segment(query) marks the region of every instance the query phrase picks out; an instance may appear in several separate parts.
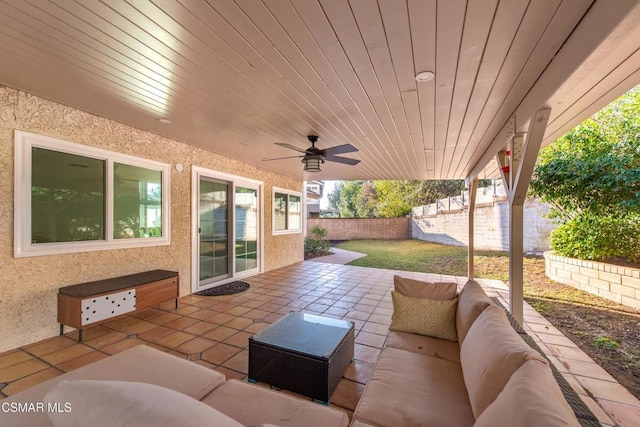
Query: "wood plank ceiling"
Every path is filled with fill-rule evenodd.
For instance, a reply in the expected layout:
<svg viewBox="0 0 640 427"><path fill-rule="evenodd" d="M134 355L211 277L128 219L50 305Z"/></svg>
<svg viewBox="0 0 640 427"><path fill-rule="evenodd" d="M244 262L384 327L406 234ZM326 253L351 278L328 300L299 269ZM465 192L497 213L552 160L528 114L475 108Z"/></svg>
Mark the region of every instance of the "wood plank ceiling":
<svg viewBox="0 0 640 427"><path fill-rule="evenodd" d="M553 108L545 143L549 142L640 81L640 7L631 0L534 0L150 0L0 0L0 83L136 127L299 178L314 179L463 179L471 173L497 176L493 156L504 144L497 137L511 117L516 117L517 131L526 130L526 121L543 103ZM362 160L356 167L326 162L321 173L304 175L298 158L266 162L261 159L297 154L273 143L287 143L306 149L308 134L318 134L320 148L349 143L360 150L343 156ZM435 72L435 80L417 84L415 74L421 71ZM160 117L171 120L170 124L159 123Z"/></svg>

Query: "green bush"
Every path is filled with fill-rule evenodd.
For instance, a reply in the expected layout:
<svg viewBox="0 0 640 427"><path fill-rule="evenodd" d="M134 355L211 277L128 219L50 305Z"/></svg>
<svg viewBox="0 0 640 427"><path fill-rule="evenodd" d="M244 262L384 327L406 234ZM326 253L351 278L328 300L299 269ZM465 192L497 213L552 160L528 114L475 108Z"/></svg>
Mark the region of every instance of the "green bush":
<svg viewBox="0 0 640 427"><path fill-rule="evenodd" d="M310 230L311 236L305 237L304 244L304 248L305 258L325 255L329 254L329 250L330 246L329 242L325 238L328 231L324 228L317 225Z"/></svg>
<svg viewBox="0 0 640 427"><path fill-rule="evenodd" d="M636 214L621 214L604 216L591 213L583 212L570 221L561 225L552 232L550 239L550 243L553 250L560 255L574 258L606 262L613 259L623 259L627 261L637 261L640 254L640 217Z"/></svg>

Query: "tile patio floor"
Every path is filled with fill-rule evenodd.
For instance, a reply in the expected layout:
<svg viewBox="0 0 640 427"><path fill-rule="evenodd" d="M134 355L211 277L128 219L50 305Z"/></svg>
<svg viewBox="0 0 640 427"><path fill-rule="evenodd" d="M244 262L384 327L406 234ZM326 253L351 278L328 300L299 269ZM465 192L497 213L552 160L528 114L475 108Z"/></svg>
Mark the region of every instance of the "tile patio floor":
<svg viewBox="0 0 640 427"><path fill-rule="evenodd" d="M49 339L0 354L0 397L9 396L48 379L140 344L146 344L174 355L224 373L228 378L247 379L248 338L290 311L301 311L355 321L356 331L355 358L331 399L331 404L349 412L353 411L363 391L384 341L392 312L390 291L394 274L430 281L456 281L461 288L467 278L349 266L306 261L248 278L252 289L242 294L219 297L184 296L180 300L179 308L175 310L173 302L87 328L84 332L84 343L76 343L77 332ZM525 327L605 426L637 426L640 419L640 402L533 309L525 304ZM479 280L489 295L499 297L507 307L508 291L503 282L491 280Z"/></svg>

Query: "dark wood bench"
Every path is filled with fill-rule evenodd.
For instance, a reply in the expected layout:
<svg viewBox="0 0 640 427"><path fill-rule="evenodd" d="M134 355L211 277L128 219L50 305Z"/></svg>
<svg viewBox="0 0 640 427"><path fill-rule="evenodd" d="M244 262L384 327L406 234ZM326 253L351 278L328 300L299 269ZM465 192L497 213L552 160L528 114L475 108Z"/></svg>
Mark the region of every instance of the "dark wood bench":
<svg viewBox="0 0 640 427"><path fill-rule="evenodd" d="M179 284L179 272L162 270L155 270L146 272L68 286L60 288L58 295L58 321L60 325L60 335L64 334L64 325L79 329L79 336L78 341L82 342L82 332L84 327L106 320L139 311L170 300L175 298L175 307L178 308Z"/></svg>

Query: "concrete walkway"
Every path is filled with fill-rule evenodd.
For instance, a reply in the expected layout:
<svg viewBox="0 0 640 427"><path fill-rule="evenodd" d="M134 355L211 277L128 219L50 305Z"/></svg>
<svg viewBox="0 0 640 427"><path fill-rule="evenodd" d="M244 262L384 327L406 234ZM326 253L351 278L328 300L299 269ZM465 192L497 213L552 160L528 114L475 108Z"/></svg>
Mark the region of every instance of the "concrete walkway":
<svg viewBox="0 0 640 427"><path fill-rule="evenodd" d="M347 264L355 260L366 256L366 254L361 253L353 251L350 251L333 247L329 250L331 250L331 254L324 256L314 258L307 260L309 261L343 265Z"/></svg>

